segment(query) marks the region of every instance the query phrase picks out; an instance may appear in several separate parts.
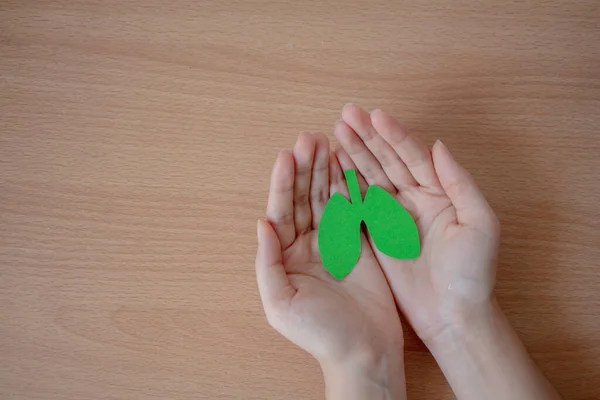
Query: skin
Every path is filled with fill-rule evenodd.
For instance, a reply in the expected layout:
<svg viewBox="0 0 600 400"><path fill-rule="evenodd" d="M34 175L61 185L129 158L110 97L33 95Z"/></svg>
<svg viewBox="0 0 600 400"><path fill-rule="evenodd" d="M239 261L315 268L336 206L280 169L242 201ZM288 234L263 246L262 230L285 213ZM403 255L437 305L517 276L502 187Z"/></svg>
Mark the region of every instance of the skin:
<svg viewBox="0 0 600 400"><path fill-rule="evenodd" d="M343 169L357 169L363 175L362 185L379 185L394 196L416 220L422 243L421 257L414 260L400 260L391 258L375 250L376 257L388 279L399 306L423 341L428 343L453 324L457 316L467 313L492 299L500 228L497 218L470 176L453 158L441 142L436 142L431 152L420 140L407 134L393 118L379 110L370 113L350 104L342 110L343 120L336 123L334 133L342 147L336 151Z"/></svg>
<svg viewBox="0 0 600 400"><path fill-rule="evenodd" d="M379 110L370 113L348 104L342 111L342 119L335 124L334 133L341 145L325 165L328 144L322 135L301 135L292 153L281 152L273 170L266 221L258 221L259 247L256 264L259 287L268 320L275 329L314 356L322 365L329 399L405 398L402 352L402 333L395 303L433 354L458 399L556 399L561 398L536 367L495 300L493 291L500 230L498 220L472 178L454 159L445 146L438 140L430 151L421 141L410 135L390 116ZM395 260L378 251L368 236L364 236L361 257L355 269L341 282L334 281L320 264L316 239L318 221L327 199L325 182L329 182L329 194L339 191L346 196L341 169L357 169L362 192L370 185L380 185L411 213L419 228L422 246L421 256L415 260Z"/></svg>
<svg viewBox="0 0 600 400"><path fill-rule="evenodd" d="M285 337L314 356L322 366L328 399L405 399L402 329L393 296L365 236L361 236L361 255L355 268L344 280L338 281L331 277L321 263L317 242L317 229L325 204L332 193L339 192L348 197L343 175L335 157L330 158L329 143L325 135L304 133L300 135L292 153L283 150L276 160L272 175L267 210L267 219L258 222L258 237L259 245L256 262L256 271L260 294L269 323Z"/></svg>

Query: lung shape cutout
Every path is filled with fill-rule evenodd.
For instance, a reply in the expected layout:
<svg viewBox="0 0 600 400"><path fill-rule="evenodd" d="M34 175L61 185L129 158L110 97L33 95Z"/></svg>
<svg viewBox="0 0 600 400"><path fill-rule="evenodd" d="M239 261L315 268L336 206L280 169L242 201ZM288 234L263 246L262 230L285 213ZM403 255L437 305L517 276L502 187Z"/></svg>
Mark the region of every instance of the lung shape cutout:
<svg viewBox="0 0 600 400"><path fill-rule="evenodd" d="M391 257L403 259L411 259L418 258L420 253L420 241L418 231L414 221L406 209L399 204L390 194L380 187L376 186L370 186L367 191L363 204L362 211L363 209L362 217L365 222L369 233L377 249L383 253Z"/></svg>
<svg viewBox="0 0 600 400"><path fill-rule="evenodd" d="M338 280L340 280L350 273L359 259L361 246L360 239L360 231L361 217L358 208L353 205L340 194L336 192L330 199L326 206L319 224L318 239L319 248L323 264L332 276Z"/></svg>
<svg viewBox="0 0 600 400"><path fill-rule="evenodd" d="M341 280L351 272L360 257L361 243L360 236L361 222L364 221L375 245L379 251L391 257L407 259L418 258L420 251L420 242L417 227L409 213L388 193L383 189L377 186L369 186L363 203L355 171L347 170L345 174L351 199L351 203L338 193L332 195L325 208L319 225L318 238L318 244L323 265L335 279Z"/></svg>

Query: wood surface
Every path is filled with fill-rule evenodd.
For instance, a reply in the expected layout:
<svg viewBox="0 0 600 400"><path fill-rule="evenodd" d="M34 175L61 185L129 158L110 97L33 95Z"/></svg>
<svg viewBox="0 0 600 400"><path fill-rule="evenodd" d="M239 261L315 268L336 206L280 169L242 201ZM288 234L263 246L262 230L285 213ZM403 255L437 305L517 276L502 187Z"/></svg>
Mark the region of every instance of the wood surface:
<svg viewBox="0 0 600 400"><path fill-rule="evenodd" d="M291 147L300 130L321 131L329 134L344 102L390 111L429 143L440 137L477 179L502 221L503 235L497 289L503 307L540 367L567 399L600 399L600 4L597 0L569 1L380 1L156 1L4 0L0 2L0 399L322 399L323 381L317 363L268 327L259 300L254 274L256 218L263 216L271 166L279 149ZM451 399L453 395L431 356L407 326L406 331L406 363L409 399Z"/></svg>

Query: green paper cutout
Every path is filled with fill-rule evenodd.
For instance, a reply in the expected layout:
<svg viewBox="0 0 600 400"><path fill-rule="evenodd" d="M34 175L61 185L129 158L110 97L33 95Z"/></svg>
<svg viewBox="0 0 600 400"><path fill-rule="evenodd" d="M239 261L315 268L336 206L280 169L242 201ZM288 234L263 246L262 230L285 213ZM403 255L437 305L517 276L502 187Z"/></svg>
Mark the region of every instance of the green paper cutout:
<svg viewBox="0 0 600 400"><path fill-rule="evenodd" d="M378 250L391 257L405 259L411 259L419 257L420 251L420 241L418 232L415 222L406 209L399 204L390 194L380 187L376 186L369 186L363 203L355 170L345 170L345 175L351 200L350 202L339 193L332 195L325 208L320 222L318 234L318 244L323 264L329 273L337 280L341 280L351 272L359 259L361 247L360 238L361 221L364 221L374 243Z"/></svg>
<svg viewBox="0 0 600 400"><path fill-rule="evenodd" d="M350 273L359 259L361 246L360 241L360 229L361 217L356 207L347 200L344 196L339 193L335 193L328 202L319 225L318 238L318 243L323 264L329 272L335 279L340 280Z"/></svg>
<svg viewBox="0 0 600 400"><path fill-rule="evenodd" d="M378 250L391 257L402 259L411 259L418 258L420 253L420 241L417 227L413 219L406 209L399 204L389 193L380 187L376 186L370 186L365 196L363 208L364 214L364 220L373 241Z"/></svg>

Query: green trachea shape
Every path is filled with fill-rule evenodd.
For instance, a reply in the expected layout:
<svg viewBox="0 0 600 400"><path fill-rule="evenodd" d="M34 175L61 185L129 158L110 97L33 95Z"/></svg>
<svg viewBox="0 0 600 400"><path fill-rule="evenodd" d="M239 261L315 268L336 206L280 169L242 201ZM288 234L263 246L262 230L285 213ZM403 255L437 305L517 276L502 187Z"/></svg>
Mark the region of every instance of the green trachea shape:
<svg viewBox="0 0 600 400"><path fill-rule="evenodd" d="M377 249L388 256L403 259L413 259L419 257L420 251L420 241L418 232L415 222L408 212L387 192L379 186L369 186L363 202L361 195L355 171L351 170L344 171L348 186L351 202L338 192L332 195L325 208L319 225L318 238L318 243L323 265L335 279L340 280L350 273L359 259L361 248L361 222L364 221L371 237Z"/></svg>

